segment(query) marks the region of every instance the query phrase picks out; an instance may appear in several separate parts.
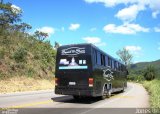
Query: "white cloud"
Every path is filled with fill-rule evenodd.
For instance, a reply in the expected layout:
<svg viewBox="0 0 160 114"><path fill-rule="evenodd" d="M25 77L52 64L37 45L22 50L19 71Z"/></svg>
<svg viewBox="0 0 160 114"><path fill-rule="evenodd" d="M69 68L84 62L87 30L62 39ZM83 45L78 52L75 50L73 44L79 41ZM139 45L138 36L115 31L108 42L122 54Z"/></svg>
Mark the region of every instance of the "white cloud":
<svg viewBox="0 0 160 114"><path fill-rule="evenodd" d="M139 58L141 55L142 57L142 51L141 53L142 49L140 46L135 46L131 45L133 46L126 46L125 49L129 51L130 51L133 56Z"/></svg>
<svg viewBox="0 0 160 114"><path fill-rule="evenodd" d="M87 43L91 43L98 46L106 46L106 43L101 41L102 40L98 37L85 37L81 39L85 40Z"/></svg>
<svg viewBox="0 0 160 114"><path fill-rule="evenodd" d="M153 13L152 11L152 16L153 18L157 18L157 16L160 12L160 11L154 11Z"/></svg>
<svg viewBox="0 0 160 114"><path fill-rule="evenodd" d="M130 22L136 19L137 16L140 10L141 11L145 9L146 8L142 5L133 5L131 6L130 6L119 11L118 12L115 16L116 17L122 20L123 21L127 21L128 22L129 21Z"/></svg>
<svg viewBox="0 0 160 114"><path fill-rule="evenodd" d="M92 32L93 32L97 30L97 29L98 28L94 27L89 30Z"/></svg>
<svg viewBox="0 0 160 114"><path fill-rule="evenodd" d="M84 0L85 2L90 3L102 3L107 7L113 7L119 4L123 4L134 3L138 1L136 0Z"/></svg>
<svg viewBox="0 0 160 114"><path fill-rule="evenodd" d="M160 28L156 27L154 28L155 32L160 32Z"/></svg>
<svg viewBox="0 0 160 114"><path fill-rule="evenodd" d="M11 7L13 12L17 14L22 12L21 8L17 6L12 4Z"/></svg>
<svg viewBox="0 0 160 114"><path fill-rule="evenodd" d="M51 27L46 27L48 26L40 28L39 28L36 30L46 33L48 33L49 37L50 35L55 33L55 29Z"/></svg>
<svg viewBox="0 0 160 114"><path fill-rule="evenodd" d="M155 11L158 10L160 10L160 0L149 0L149 2L148 3L150 8Z"/></svg>
<svg viewBox="0 0 160 114"><path fill-rule="evenodd" d="M63 27L61 27L61 31L64 32L65 28Z"/></svg>
<svg viewBox="0 0 160 114"><path fill-rule="evenodd" d="M69 29L70 30L74 31L78 29L79 27L80 29L80 24L70 24Z"/></svg>
<svg viewBox="0 0 160 114"><path fill-rule="evenodd" d="M126 48L125 46L126 50L133 51L140 51L142 48L139 46L126 46Z"/></svg>
<svg viewBox="0 0 160 114"><path fill-rule="evenodd" d="M143 10L148 9L150 8L152 10L152 16L153 18L156 18L158 14L160 14L160 0L84 0L85 2L87 2L87 3L101 3L105 5L105 7L115 7L116 5L119 5L119 4L124 4L125 6L130 6L128 8L124 8L125 10L122 9L119 12L123 11L123 12L127 12L127 14L126 15L122 13L121 15L119 14L121 18L121 16L125 15L125 17L128 17L128 16L133 17L133 18L136 18L139 12ZM126 10L129 10L132 11L131 14L128 14L129 11ZM137 7L134 8L134 7L131 6L133 6L136 5ZM132 9L135 9L135 11L132 11ZM131 7L131 9L129 9ZM128 16L126 16L128 14ZM133 15L132 15L133 14Z"/></svg>
<svg viewBox="0 0 160 114"><path fill-rule="evenodd" d="M136 34L138 32L149 32L149 28L145 28L141 26L138 24L125 24L118 26L117 26L114 24L109 24L105 26L104 26L103 30L107 33L112 33L127 34Z"/></svg>

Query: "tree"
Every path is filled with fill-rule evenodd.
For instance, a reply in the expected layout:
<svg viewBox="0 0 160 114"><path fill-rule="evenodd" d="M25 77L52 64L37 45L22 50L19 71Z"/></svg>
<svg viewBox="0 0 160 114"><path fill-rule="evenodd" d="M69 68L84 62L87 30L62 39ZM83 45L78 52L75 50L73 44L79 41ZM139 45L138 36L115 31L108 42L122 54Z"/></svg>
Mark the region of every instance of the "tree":
<svg viewBox="0 0 160 114"><path fill-rule="evenodd" d="M20 19L22 12L22 10L20 9L16 9L11 3L7 3L5 4L0 4L0 10L1 8L0 17L0 25L2 28L3 29L17 22L21 21L21 17Z"/></svg>
<svg viewBox="0 0 160 114"><path fill-rule="evenodd" d="M118 50L116 54L119 56L121 61L125 63L124 64L128 66L129 65L130 65L133 57L131 53L130 55L130 52L125 48L121 49L123 50Z"/></svg>
<svg viewBox="0 0 160 114"><path fill-rule="evenodd" d="M54 48L56 49L61 46L60 45L59 43L55 41L55 43Z"/></svg>
<svg viewBox="0 0 160 114"><path fill-rule="evenodd" d="M22 23L19 25L20 29L20 31L24 33L26 31L32 28L32 26L28 24L23 22L24 23Z"/></svg>
<svg viewBox="0 0 160 114"><path fill-rule="evenodd" d="M155 68L151 65L147 66L147 67L144 72L144 78L149 81L154 79L156 75L156 73Z"/></svg>
<svg viewBox="0 0 160 114"><path fill-rule="evenodd" d="M1 4L3 4L3 0L1 0Z"/></svg>
<svg viewBox="0 0 160 114"><path fill-rule="evenodd" d="M42 41L46 38L48 37L48 33L45 33L37 30L35 33L35 36L41 41Z"/></svg>

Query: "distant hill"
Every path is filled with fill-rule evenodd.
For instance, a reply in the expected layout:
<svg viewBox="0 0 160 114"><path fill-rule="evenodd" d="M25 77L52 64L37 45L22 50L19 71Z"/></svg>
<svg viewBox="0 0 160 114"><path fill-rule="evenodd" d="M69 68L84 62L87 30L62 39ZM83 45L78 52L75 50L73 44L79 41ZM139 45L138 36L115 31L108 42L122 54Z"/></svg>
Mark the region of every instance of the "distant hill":
<svg viewBox="0 0 160 114"><path fill-rule="evenodd" d="M158 74L160 74L160 59L155 61L149 62L141 62L134 64L132 64L129 70L131 73L135 74L139 74L143 73L143 70L149 65L153 65L155 68Z"/></svg>

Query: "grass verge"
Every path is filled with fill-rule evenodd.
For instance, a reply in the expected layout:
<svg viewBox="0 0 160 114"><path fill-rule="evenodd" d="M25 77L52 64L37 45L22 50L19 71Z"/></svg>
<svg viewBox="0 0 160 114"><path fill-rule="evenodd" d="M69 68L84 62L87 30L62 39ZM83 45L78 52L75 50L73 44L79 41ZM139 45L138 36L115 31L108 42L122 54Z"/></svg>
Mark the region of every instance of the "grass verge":
<svg viewBox="0 0 160 114"><path fill-rule="evenodd" d="M0 93L9 93L16 92L29 91L40 90L53 89L54 87L54 80L52 79L48 80L50 79L46 80L48 79L38 79L23 77L14 77L4 80L0 80Z"/></svg>
<svg viewBox="0 0 160 114"><path fill-rule="evenodd" d="M156 80L148 81L144 81L143 84L144 86L148 91L150 95L150 104L151 108L160 108L160 80L154 79Z"/></svg>

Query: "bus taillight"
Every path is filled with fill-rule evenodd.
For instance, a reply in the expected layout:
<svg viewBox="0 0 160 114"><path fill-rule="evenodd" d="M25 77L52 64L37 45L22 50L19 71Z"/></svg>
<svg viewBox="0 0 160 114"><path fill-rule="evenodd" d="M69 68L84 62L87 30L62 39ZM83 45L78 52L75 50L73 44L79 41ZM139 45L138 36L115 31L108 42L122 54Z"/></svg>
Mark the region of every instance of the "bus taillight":
<svg viewBox="0 0 160 114"><path fill-rule="evenodd" d="M89 81L89 87L93 87L93 78L89 78L88 83Z"/></svg>
<svg viewBox="0 0 160 114"><path fill-rule="evenodd" d="M55 78L55 86L57 86L59 81L58 78Z"/></svg>

